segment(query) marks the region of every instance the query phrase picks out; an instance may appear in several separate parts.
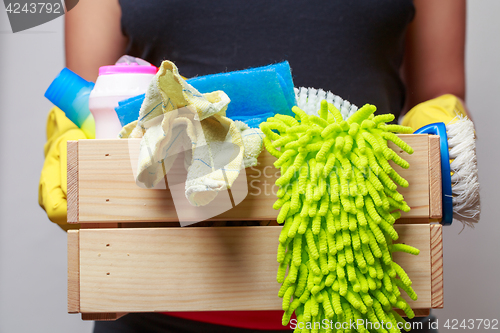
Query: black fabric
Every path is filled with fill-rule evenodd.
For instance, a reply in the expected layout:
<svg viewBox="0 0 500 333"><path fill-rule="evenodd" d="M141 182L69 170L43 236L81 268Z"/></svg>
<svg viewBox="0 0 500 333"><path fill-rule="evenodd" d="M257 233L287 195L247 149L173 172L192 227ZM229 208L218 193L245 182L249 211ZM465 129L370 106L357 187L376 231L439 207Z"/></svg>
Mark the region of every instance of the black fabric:
<svg viewBox="0 0 500 333"><path fill-rule="evenodd" d="M272 331L244 329L224 326L192 321L157 313L133 313L124 316L115 321L109 321L95 322L93 333L291 333L291 330Z"/></svg>
<svg viewBox="0 0 500 333"><path fill-rule="evenodd" d="M412 0L296 0L292 1L278 0L196 0L120 0L122 11L122 31L129 39L127 54L140 57L158 66L164 58L173 61L185 77L190 77L255 67L286 60L290 62L295 85L329 90L359 106L368 103L375 104L380 112L391 112L398 116L404 104L404 87L399 74L403 53L404 35L408 24L414 16L414 9Z"/></svg>

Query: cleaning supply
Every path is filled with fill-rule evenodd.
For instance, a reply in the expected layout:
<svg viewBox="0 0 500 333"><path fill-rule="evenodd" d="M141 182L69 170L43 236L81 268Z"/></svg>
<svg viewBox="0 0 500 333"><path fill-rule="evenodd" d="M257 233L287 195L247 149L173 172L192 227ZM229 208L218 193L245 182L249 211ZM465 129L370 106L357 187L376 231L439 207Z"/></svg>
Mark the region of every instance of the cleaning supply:
<svg viewBox="0 0 500 333"><path fill-rule="evenodd" d="M321 101L325 100L329 103L334 105L341 113L344 118L346 119L359 109L358 107L346 100L343 100L340 96L336 95L329 91L326 92L322 89L299 87L301 88L294 88L297 106L305 112L310 115L318 115L317 113L320 109L320 105Z"/></svg>
<svg viewBox="0 0 500 333"><path fill-rule="evenodd" d="M201 93L205 93L217 90L221 90L225 92L231 100L226 112L226 116L232 119L244 121L247 119L262 118L264 114L274 114L278 113L291 115L290 108L295 105L294 89L291 72L291 70L287 61L276 64L243 70L204 76L189 79L187 82Z"/></svg>
<svg viewBox="0 0 500 333"><path fill-rule="evenodd" d="M249 167L256 166L258 163L257 159L261 152L263 147L263 143L262 143L264 136L262 132L259 128L251 128L247 123L237 120L234 121L236 127L241 134L242 138L244 151L243 160L244 166L245 168ZM261 123L257 124L257 126Z"/></svg>
<svg viewBox="0 0 500 333"><path fill-rule="evenodd" d="M45 93L44 96L65 113L66 117L70 120L86 134L87 138L91 139L95 137L95 125L93 117L89 110L88 102L90 93L94 87L94 83L85 80L67 68L64 68L53 81Z"/></svg>
<svg viewBox="0 0 500 333"><path fill-rule="evenodd" d="M185 81L202 93L207 93L216 90L222 90L228 95L231 101L226 110L226 116L234 120L245 122L249 127L254 128L276 113L291 114L289 109L296 104L290 66L287 61L281 63L250 69L197 77ZM140 95L120 102L116 110L122 126L125 126L137 118L140 107L145 95Z"/></svg>
<svg viewBox="0 0 500 333"><path fill-rule="evenodd" d="M234 116L230 118L236 121L240 121L243 122L252 128L258 128L261 123L264 122L270 117L274 116L274 113L270 112L268 113L260 114L256 116Z"/></svg>
<svg viewBox="0 0 500 333"><path fill-rule="evenodd" d="M374 116L375 106L365 105L346 120L335 106L324 100L320 104L319 116L307 114L298 107L294 107L295 118L283 115L275 115L261 125L266 149L277 158L274 165L281 170L281 176L276 182L279 188L274 208L280 210L276 221L285 224L279 237L278 256L279 267L277 279L282 285L278 295L283 298L283 325L287 325L294 311L303 328L309 322L356 322L361 319L371 322L391 322L395 332L398 322L405 322L392 308L402 309L410 319L414 314L408 303L401 297L401 289L415 300L417 296L411 287L411 280L400 266L392 261L392 252L399 251L418 254L419 250L405 244L392 244L399 237L392 224L402 215L397 210L409 211L410 209L397 189L397 184L405 188L409 185L387 161L391 160L398 166L408 169L409 163L387 146L387 141L391 141L410 155L414 150L392 132L410 133L412 128L384 124L393 120L394 116L389 114ZM357 331L364 332L367 327L356 324ZM325 332L323 327L317 331Z"/></svg>
<svg viewBox="0 0 500 333"><path fill-rule="evenodd" d="M410 110L402 119L402 124L412 128L418 133L436 134L440 136L441 146L443 205L442 224L451 224L453 219L461 222L465 225L472 226L480 220L480 187L478 177L477 159L475 149L475 136L474 125L467 115L461 102L456 96L448 94L419 104Z"/></svg>
<svg viewBox="0 0 500 333"><path fill-rule="evenodd" d="M87 135L66 117L64 112L55 106L49 113L47 121L47 142L45 143L44 150L45 159L40 177L38 198L39 204L46 212L50 220L58 225L65 230L79 228L79 224L67 224L67 202L66 198L67 190L67 141L72 140L87 139Z"/></svg>
<svg viewBox="0 0 500 333"><path fill-rule="evenodd" d="M142 95L135 96L118 102L118 106L114 108L120 121L122 127L123 127L138 119L140 109L145 98L145 94L140 94Z"/></svg>
<svg viewBox="0 0 500 333"><path fill-rule="evenodd" d="M190 85L179 75L177 67L171 61L164 61L148 89L140 111L139 119L123 128L120 134L122 138L133 137L142 138L140 148L136 180L149 188L153 187L162 182L170 169L178 153L184 151L187 157L188 173L185 185L185 195L193 206L204 206L214 200L218 192L230 188L244 166L245 159L250 163L256 163L256 155L260 154L261 142L260 132L248 133L247 148L240 132L250 130L225 116L225 111L230 101L225 92L219 91L202 94ZM253 153L245 157L245 151Z"/></svg>
<svg viewBox="0 0 500 333"><path fill-rule="evenodd" d="M89 98L89 108L95 119L96 137L98 139L116 138L122 127L119 119L115 111L119 101L145 93L148 86L151 80L155 75L157 71L156 67L140 59L128 56L123 56L114 66L104 66L99 68L99 76Z"/></svg>

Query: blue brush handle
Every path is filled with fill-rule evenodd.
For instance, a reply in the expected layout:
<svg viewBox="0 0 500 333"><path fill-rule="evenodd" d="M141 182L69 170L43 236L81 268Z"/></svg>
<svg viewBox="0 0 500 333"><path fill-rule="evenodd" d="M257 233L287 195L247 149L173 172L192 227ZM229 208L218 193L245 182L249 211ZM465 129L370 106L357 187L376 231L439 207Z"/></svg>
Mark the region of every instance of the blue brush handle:
<svg viewBox="0 0 500 333"><path fill-rule="evenodd" d="M453 202L451 181L450 168L449 153L448 142L445 124L441 122L427 125L414 132L414 134L428 134L439 135L440 139L441 165L442 191L443 213L441 224L446 225L451 225L453 218Z"/></svg>

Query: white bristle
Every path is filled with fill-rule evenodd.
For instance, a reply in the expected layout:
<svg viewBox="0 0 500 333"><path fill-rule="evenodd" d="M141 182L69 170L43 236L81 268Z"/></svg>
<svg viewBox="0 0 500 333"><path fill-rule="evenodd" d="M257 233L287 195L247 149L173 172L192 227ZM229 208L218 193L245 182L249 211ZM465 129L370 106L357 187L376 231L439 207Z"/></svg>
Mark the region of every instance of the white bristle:
<svg viewBox="0 0 500 333"><path fill-rule="evenodd" d="M459 117L458 121L452 124L447 125L447 130L450 160L454 160L450 163L450 167L453 174L451 177L452 187L454 219L459 221L466 225L473 227L473 223L478 223L480 216L480 187L478 179L478 173L475 144L475 137L474 126L471 120L465 117Z"/></svg>
<svg viewBox="0 0 500 333"><path fill-rule="evenodd" d="M358 109L359 108L355 105L351 104L350 110L348 115L349 117L355 113Z"/></svg>
<svg viewBox="0 0 500 333"><path fill-rule="evenodd" d="M342 98L338 97L340 96L335 96L334 99L334 103L333 103L336 108L340 110L341 108L341 106L343 102Z"/></svg>
<svg viewBox="0 0 500 333"><path fill-rule="evenodd" d="M342 115L344 119L347 119L348 117L351 105L349 101L344 100L341 106L341 108L340 110Z"/></svg>
<svg viewBox="0 0 500 333"><path fill-rule="evenodd" d="M307 88L301 87L299 88L294 88L297 104L298 107L308 114L313 115L317 115L321 105L321 101L326 99L328 103L333 104L341 113L344 119L346 119L354 113L358 108L354 105L349 102L344 100L338 96L329 91L327 92L321 89Z"/></svg>
<svg viewBox="0 0 500 333"><path fill-rule="evenodd" d="M300 109L304 109L307 103L307 89L302 87L298 89L296 88L294 88L296 99L297 105Z"/></svg>
<svg viewBox="0 0 500 333"><path fill-rule="evenodd" d="M317 94L318 102L317 102L319 107L321 102L321 101L326 99L326 92L324 90L320 89L319 89Z"/></svg>
<svg viewBox="0 0 500 333"><path fill-rule="evenodd" d="M327 102L333 104L334 96L336 96L331 93L331 92L327 92L327 94L326 98Z"/></svg>

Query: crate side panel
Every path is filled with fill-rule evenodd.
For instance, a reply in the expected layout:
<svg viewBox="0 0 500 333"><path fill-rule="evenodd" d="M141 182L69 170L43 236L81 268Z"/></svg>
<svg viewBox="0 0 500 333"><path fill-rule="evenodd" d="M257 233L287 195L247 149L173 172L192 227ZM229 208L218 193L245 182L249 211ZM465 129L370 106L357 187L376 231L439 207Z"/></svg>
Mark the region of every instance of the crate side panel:
<svg viewBox="0 0 500 333"><path fill-rule="evenodd" d="M281 227L261 227L179 228L115 229L81 230L80 256L81 280L80 312L98 313L103 312L198 311L221 310L281 310L281 299L276 296L280 286L276 281L277 268L276 251ZM400 234L399 241L419 248L422 252L417 257L402 252L394 255L395 259L407 272L419 297L417 301L409 301L414 309L431 308L430 245L429 225L396 225L396 229Z"/></svg>

